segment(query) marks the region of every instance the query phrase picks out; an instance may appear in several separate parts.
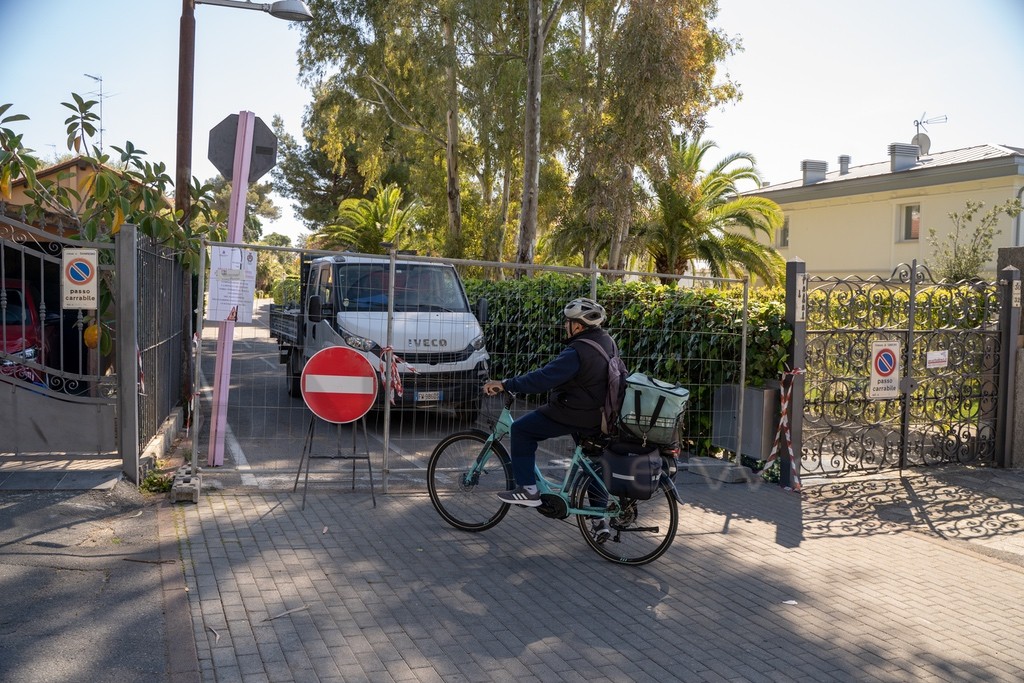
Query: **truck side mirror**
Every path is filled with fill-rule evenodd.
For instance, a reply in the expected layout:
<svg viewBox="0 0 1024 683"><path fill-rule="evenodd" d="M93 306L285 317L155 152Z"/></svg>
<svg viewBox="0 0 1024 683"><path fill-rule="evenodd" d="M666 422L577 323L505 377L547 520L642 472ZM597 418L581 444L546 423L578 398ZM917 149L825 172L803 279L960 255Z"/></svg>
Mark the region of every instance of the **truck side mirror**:
<svg viewBox="0 0 1024 683"><path fill-rule="evenodd" d="M318 323L323 319L322 312L322 298L318 295L313 295L308 298L307 311L308 320L313 323Z"/></svg>
<svg viewBox="0 0 1024 683"><path fill-rule="evenodd" d="M486 324L488 317L488 303L486 298L480 298L477 303L476 310L476 315L478 322L482 325Z"/></svg>

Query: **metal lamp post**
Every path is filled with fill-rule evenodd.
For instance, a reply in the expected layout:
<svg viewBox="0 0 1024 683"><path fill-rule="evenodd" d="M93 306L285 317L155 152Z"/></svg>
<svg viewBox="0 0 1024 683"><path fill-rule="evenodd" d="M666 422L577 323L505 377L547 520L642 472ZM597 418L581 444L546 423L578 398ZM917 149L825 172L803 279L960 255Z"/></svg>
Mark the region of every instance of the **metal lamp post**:
<svg viewBox="0 0 1024 683"><path fill-rule="evenodd" d="M189 229L191 205L192 143L195 52L195 5L200 4L263 11L275 17L291 21L310 21L313 17L305 3L300 0L281 0L270 3L256 3L245 0L182 0L182 11L180 25L175 186L175 212L181 212L183 225L188 235ZM186 328L183 337L183 348L186 360L184 369L184 402L187 410L192 394L190 364L192 341L192 333L194 329L191 278L185 277L183 311Z"/></svg>
<svg viewBox="0 0 1024 683"><path fill-rule="evenodd" d="M195 44L195 5L200 4L264 11L275 17L291 21L310 21L313 17L305 3L300 0L282 0L270 3L256 3L245 0L183 0L180 26L176 164L175 187L175 211L183 211L185 223L189 222L192 149Z"/></svg>

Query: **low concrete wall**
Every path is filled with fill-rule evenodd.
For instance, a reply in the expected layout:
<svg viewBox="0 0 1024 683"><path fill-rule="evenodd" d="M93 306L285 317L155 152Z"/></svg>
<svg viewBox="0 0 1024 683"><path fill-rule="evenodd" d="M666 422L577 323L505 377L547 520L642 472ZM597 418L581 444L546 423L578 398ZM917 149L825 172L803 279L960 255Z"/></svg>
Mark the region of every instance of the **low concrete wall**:
<svg viewBox="0 0 1024 683"><path fill-rule="evenodd" d="M157 460L163 459L172 448L180 433L183 423L183 410L180 406L173 409L171 413L160 426L157 433L150 441L142 452L140 458L140 466L142 477L149 470L155 466Z"/></svg>

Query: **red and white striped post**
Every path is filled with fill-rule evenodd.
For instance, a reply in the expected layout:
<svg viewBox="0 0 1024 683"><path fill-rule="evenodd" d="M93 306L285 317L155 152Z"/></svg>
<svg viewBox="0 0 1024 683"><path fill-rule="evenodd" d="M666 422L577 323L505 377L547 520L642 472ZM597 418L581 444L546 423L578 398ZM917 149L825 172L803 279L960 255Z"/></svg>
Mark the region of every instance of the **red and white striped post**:
<svg viewBox="0 0 1024 683"><path fill-rule="evenodd" d="M783 446L785 447L790 470L790 483L785 488L795 491L800 491L799 468L794 451L790 428L790 411L793 385L795 376L804 372L799 367L783 373L780 395L780 421L771 452L761 472L765 474L771 465L779 456Z"/></svg>

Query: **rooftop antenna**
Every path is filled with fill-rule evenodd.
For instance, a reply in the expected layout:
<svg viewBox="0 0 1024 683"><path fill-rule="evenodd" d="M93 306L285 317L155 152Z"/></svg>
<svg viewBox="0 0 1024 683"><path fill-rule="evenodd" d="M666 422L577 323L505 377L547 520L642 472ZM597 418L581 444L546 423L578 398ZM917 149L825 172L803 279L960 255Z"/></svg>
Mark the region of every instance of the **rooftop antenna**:
<svg viewBox="0 0 1024 683"><path fill-rule="evenodd" d="M98 95L100 107L99 118L99 147L101 154L103 150L103 133L105 129L103 127L103 103L105 98L103 91L103 79L102 75L96 76L85 73L84 75L98 83ZM95 93L87 93L91 95Z"/></svg>
<svg viewBox="0 0 1024 683"><path fill-rule="evenodd" d="M910 143L919 147L921 155L927 155L930 150L930 139L927 134L921 132L922 129L927 130L926 125L929 125L947 122L948 118L946 115L940 115L926 120L926 113L922 113L920 119L914 121L915 130L915 134Z"/></svg>

